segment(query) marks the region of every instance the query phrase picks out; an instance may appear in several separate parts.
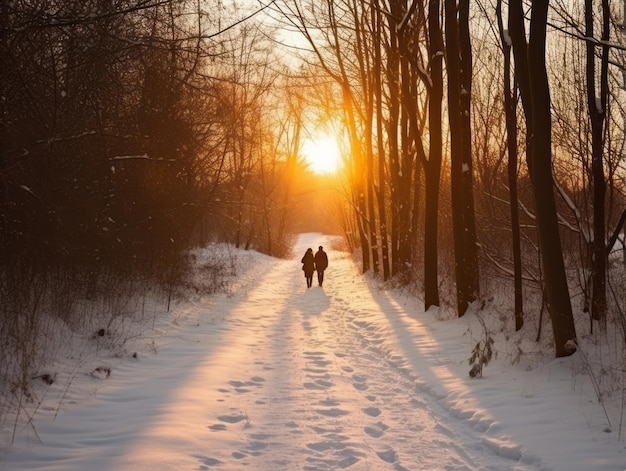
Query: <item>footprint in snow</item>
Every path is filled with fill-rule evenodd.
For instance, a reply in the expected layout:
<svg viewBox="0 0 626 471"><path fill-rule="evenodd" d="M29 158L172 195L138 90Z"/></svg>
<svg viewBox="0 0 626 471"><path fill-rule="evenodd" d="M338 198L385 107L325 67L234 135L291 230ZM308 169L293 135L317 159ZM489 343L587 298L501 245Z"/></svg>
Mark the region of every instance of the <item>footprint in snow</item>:
<svg viewBox="0 0 626 471"><path fill-rule="evenodd" d="M376 407L366 407L368 408L363 408L362 411L366 414L372 417L377 417L382 412Z"/></svg>
<svg viewBox="0 0 626 471"><path fill-rule="evenodd" d="M396 460L396 453L394 449L393 448L389 448L389 449L378 451L376 453L380 459L388 463L394 463Z"/></svg>
<svg viewBox="0 0 626 471"><path fill-rule="evenodd" d="M316 411L318 413L325 416L332 417L338 417L346 415L350 414L348 413L350 412L342 409L335 408L331 408L329 409L320 409Z"/></svg>
<svg viewBox="0 0 626 471"><path fill-rule="evenodd" d="M348 468L353 465L357 463L359 460L356 456L350 455L343 458L345 459L340 460L337 464L339 468L344 469Z"/></svg>
<svg viewBox="0 0 626 471"><path fill-rule="evenodd" d="M306 382L302 384L305 389L314 390L325 390L330 386L326 386L322 384L319 384L319 382Z"/></svg>
<svg viewBox="0 0 626 471"><path fill-rule="evenodd" d="M268 443L261 441L251 441L246 448L246 450L250 452L253 456L257 456L261 454L261 450L263 450L268 447Z"/></svg>
<svg viewBox="0 0 626 471"><path fill-rule="evenodd" d="M360 391L368 390L368 386L366 382L366 377L362 375L355 374L352 376L353 382L353 384L354 388Z"/></svg>
<svg viewBox="0 0 626 471"><path fill-rule="evenodd" d="M244 381L232 380L227 383L234 387L235 392L240 393L245 393L250 392L250 387L261 387L265 379L258 376L254 376L248 381ZM220 389L220 392L228 392L224 389Z"/></svg>
<svg viewBox="0 0 626 471"><path fill-rule="evenodd" d="M328 370L325 368L316 368L308 367L303 370L308 373L321 374L326 374Z"/></svg>
<svg viewBox="0 0 626 471"><path fill-rule="evenodd" d="M215 424L207 427L213 431L223 431L227 429L226 425L224 424Z"/></svg>
<svg viewBox="0 0 626 471"><path fill-rule="evenodd" d="M237 423L245 419L245 416L242 414L229 414L231 415L226 415L218 416L217 419L223 422L225 422L233 424Z"/></svg>
<svg viewBox="0 0 626 471"><path fill-rule="evenodd" d="M371 328L371 324L369 322L365 321L358 320L354 320L353 323L356 326L360 328L370 329Z"/></svg>
<svg viewBox="0 0 626 471"><path fill-rule="evenodd" d="M211 467L218 466L222 464L224 464L219 460L214 458L208 457L199 457L200 460L202 464L201 469L205 469L207 467Z"/></svg>
<svg viewBox="0 0 626 471"><path fill-rule="evenodd" d="M379 438L384 434L384 430L380 427L377 425L371 425L364 427L364 432L373 438Z"/></svg>
<svg viewBox="0 0 626 471"><path fill-rule="evenodd" d="M307 448L311 449L311 450L319 452L323 452L329 450L333 448L333 443L329 441L324 441L320 442L317 442L306 444Z"/></svg>

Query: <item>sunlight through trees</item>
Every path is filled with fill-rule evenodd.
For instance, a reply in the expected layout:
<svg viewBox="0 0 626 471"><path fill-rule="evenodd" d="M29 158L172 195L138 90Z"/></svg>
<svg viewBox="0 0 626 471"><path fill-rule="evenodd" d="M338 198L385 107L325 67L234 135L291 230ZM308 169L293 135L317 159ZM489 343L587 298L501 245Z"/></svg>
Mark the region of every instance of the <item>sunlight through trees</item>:
<svg viewBox="0 0 626 471"><path fill-rule="evenodd" d="M0 9L0 304L6 312L0 322L0 358L16 358L15 363L0 363L0 371L19 370L18 387L26 391L36 355L24 337L46 335L40 322L44 312L73 319L72 308L55 300L92 299L145 289L155 283L171 298L184 279L189 248L218 241L280 257L290 257L295 233L302 231L342 232L364 271L386 283L405 286L445 317L465 315L496 299L501 301L504 321L542 336L544 308L550 316L549 328L557 357L574 353L578 332L606 332L609 322L626 337L624 274L626 200L624 182L624 10L606 0L589 0L574 6L560 0L539 2L467 0L280 0L265 2L192 1L188 0L25 2L7 0Z"/></svg>

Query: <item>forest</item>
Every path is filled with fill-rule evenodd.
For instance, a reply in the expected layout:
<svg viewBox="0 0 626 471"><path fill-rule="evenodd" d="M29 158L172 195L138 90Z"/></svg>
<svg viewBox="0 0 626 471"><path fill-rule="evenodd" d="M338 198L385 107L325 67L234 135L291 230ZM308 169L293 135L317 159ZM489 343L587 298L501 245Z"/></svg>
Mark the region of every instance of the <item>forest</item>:
<svg viewBox="0 0 626 471"><path fill-rule="evenodd" d="M155 291L168 299L185 290L191 249L218 241L288 259L295 233L314 231L341 234L363 271L387 286L409 290L428 307L439 306L443 316L460 316L489 304L496 305L509 329L549 343L556 358L574 354L579 336L597 335L598 341L614 343L613 373L624 375L626 338L626 267L624 154L626 75L625 6L608 0L507 0L248 0L3 0L0 5L0 353L0 420L28 395L33 376L54 349L49 331L61 323L87 336L95 332L87 314L96 306L109 317L105 330L123 321L142 292ZM335 172L315 173L302 147L320 135L333 136L342 158ZM217 280L229 263L217 259L210 269Z"/></svg>

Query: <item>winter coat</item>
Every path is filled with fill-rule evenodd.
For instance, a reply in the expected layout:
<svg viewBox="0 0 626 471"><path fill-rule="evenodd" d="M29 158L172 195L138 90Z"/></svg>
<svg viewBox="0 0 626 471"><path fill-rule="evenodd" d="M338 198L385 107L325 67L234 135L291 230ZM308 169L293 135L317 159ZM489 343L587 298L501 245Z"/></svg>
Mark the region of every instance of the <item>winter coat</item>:
<svg viewBox="0 0 626 471"><path fill-rule="evenodd" d="M301 261L303 264L302 270L304 271L306 277L311 277L315 270L315 259L313 253L307 251Z"/></svg>
<svg viewBox="0 0 626 471"><path fill-rule="evenodd" d="M314 260L315 258L315 265L318 272L321 271L323 272L328 266L328 258L326 253L322 250L318 250L315 255Z"/></svg>

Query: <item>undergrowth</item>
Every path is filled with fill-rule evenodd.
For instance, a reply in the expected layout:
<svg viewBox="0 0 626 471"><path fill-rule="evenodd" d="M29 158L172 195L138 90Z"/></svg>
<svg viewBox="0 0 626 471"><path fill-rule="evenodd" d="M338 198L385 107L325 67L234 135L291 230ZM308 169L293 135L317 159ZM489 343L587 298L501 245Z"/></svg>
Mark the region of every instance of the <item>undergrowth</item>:
<svg viewBox="0 0 626 471"><path fill-rule="evenodd" d="M110 377L111 369L105 364L90 367L82 363L81 356L94 355L104 358L126 355L126 344L142 336L144 332L154 327L155 318L169 310L173 301L197 294L209 294L228 290L228 285L235 273L236 267L233 255L220 249L209 254L207 250L191 252L164 271L157 272L148 276L139 272L113 270L109 267L51 267L35 264L15 266L0 270L0 427L14 429L18 422L29 425L36 432L32 419L50 386L59 380L53 365L67 354L67 346L71 344L75 371L64 379L63 389L68 390L76 374L85 374L104 379Z"/></svg>

